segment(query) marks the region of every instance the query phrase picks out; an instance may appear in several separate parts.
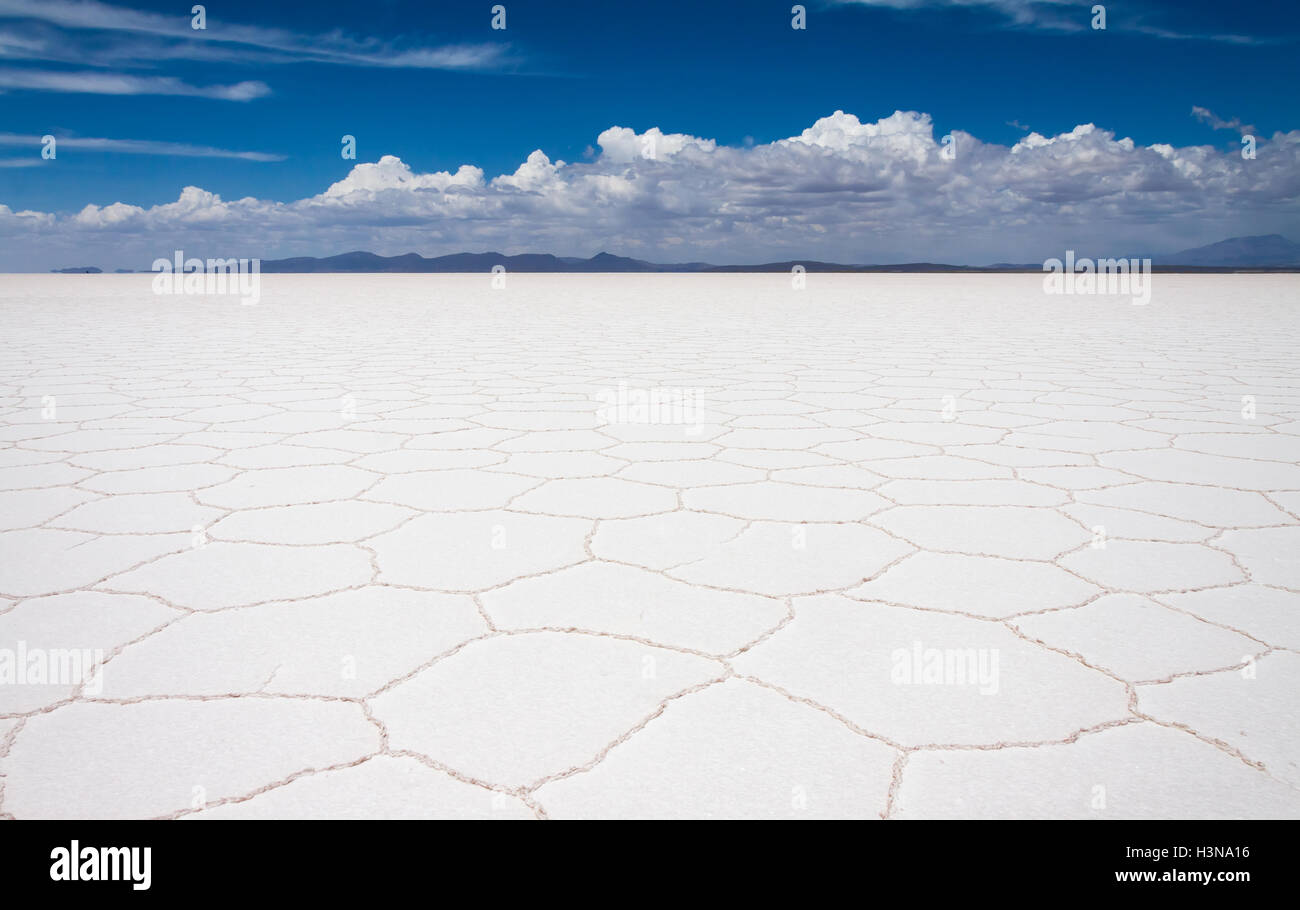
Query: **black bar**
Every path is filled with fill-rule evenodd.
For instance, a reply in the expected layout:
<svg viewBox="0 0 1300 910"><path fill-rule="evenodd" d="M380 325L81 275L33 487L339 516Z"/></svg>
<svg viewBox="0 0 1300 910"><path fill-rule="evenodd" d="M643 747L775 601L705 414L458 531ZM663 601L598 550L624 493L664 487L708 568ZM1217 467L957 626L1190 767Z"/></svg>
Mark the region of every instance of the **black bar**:
<svg viewBox="0 0 1300 910"><path fill-rule="evenodd" d="M599 825L534 826L478 823L285 821L275 822L26 821L0 825L0 884L7 899L26 893L72 898L111 894L130 900L156 895L171 898L273 897L338 899L350 893L376 901L414 890L434 903L461 893L497 901L516 888L536 899L544 895L605 893L610 898L680 894L666 889L699 882L732 896L749 888L793 888L808 895L842 888L864 900L904 886L922 889L925 899L973 895L1057 900L1090 895L1181 899L1194 892L1225 901L1256 893L1295 892L1294 850L1300 823L1291 821L1158 822L968 821L821 824L816 826L701 825L620 825L616 831ZM117 881L52 880L52 871L75 840L84 858L88 848L150 847L148 889L142 889L143 871L123 866ZM1117 880L1125 873L1155 874L1152 881Z"/></svg>

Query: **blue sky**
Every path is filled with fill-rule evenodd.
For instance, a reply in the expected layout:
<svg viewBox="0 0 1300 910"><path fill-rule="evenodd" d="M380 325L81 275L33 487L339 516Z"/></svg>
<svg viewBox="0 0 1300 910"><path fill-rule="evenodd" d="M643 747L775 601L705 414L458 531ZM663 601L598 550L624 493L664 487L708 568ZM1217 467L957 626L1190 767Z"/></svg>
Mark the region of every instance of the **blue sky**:
<svg viewBox="0 0 1300 910"><path fill-rule="evenodd" d="M132 257L213 226L213 202L255 198L264 206L216 213L238 241L268 255L370 248L385 252L502 248L588 255L605 246L629 255L743 261L789 252L824 258L1034 259L1025 220L1046 219L1053 199L1067 209L1058 243L1092 235L1145 238L1157 248L1176 248L1241 232L1299 232L1293 176L1300 137L1299 115L1300 4L1135 0L1106 4L1107 28L1090 28L1092 2L1013 0L874 0L807 4L807 30L793 30L789 2L614 2L506 0L507 29L491 30L491 2L382 1L275 4L222 0L206 4L207 30L190 30L190 2L109 4L46 0L0 0L0 205L0 225L15 260L61 266L74 249ZM926 155L866 131L838 167L827 166L819 138L816 183L855 210L857 222L818 219L779 183L799 179L751 156L763 174L743 173L744 157L716 161L693 149L659 165L693 170L644 180L616 164L597 138L613 126L687 136L746 151L795 137L838 110L870 125L903 110L928 116L919 133L958 134L958 163L967 134L978 161L1038 134L1049 139L1091 123L1115 142L1213 150L1222 160L1169 158L1165 176L1115 147L1075 136L1077 156L1030 148L1040 170L1013 191L1026 201L1017 218L1007 216L995 166L967 173L987 194L944 230L920 193L962 194L961 181L873 168L881 154ZM301 211L267 213L265 206L312 199L362 165L393 155L413 176L480 167L486 183L514 172L536 150L567 163L565 195L541 206L542 184L463 190L488 195L472 213L442 187L420 186L419 206L393 195L410 182L390 164L381 187L365 179L328 224L302 224ZM603 217L585 234L570 185L584 166L630 181L623 222ZM1079 175L1110 148L1115 156L1107 199L1079 186ZM970 240L980 206L1006 220L1006 243ZM176 203L184 187L202 188L188 226L158 207ZM1261 138L1260 164L1239 159L1244 128ZM56 161L41 161L37 138L50 133L61 140ZM118 215L71 220L84 207L126 204ZM357 137L356 161L339 157L343 134ZM43 215L5 227L5 212ZM921 217L911 248L896 239ZM607 215L611 197L581 197ZM1217 177L1189 179L1189 168L1211 168ZM1150 190L1174 175L1185 185Z"/></svg>

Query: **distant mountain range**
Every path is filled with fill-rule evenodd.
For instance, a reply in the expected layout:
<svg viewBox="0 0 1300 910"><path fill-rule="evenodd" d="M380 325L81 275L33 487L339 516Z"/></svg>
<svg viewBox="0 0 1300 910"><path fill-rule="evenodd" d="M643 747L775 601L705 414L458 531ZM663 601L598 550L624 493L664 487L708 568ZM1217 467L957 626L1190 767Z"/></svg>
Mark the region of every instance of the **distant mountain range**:
<svg viewBox="0 0 1300 910"><path fill-rule="evenodd" d="M702 262L663 264L601 252L590 258L562 257L546 254L459 253L427 258L415 253L386 257L361 250L324 258L306 257L262 261L262 272L289 273L470 273L490 271L494 266L501 265L510 273L607 273L788 272L798 264L810 272L904 271L952 271L985 270L981 267L956 266L932 263L915 263L880 265L856 265L807 260L795 260L748 265L718 265ZM1029 266L992 266L992 270L1029 268Z"/></svg>
<svg viewBox="0 0 1300 910"><path fill-rule="evenodd" d="M969 272L1042 271L1042 263L1000 263L984 266L965 266L926 262L883 264L845 264L812 260L794 260L746 265L718 265L702 262L662 264L601 252L590 258L560 257L550 254L459 253L429 258L413 253L388 257L364 251L355 251L328 257L300 257L261 261L262 273L464 273L487 272L499 264L509 273L607 273L612 272L679 273L789 272L798 265L810 272ZM1210 245L1168 254L1143 254L1157 271L1234 271L1243 269L1283 271L1300 270L1300 245L1278 234L1230 238ZM93 266L51 270L62 273L97 273L102 270ZM1081 257L1089 254L1081 250L1076 253Z"/></svg>
<svg viewBox="0 0 1300 910"><path fill-rule="evenodd" d="M1265 235L1231 238L1212 244L1153 259L1163 265L1210 265L1226 267L1249 267L1265 265L1300 267L1300 245L1278 234Z"/></svg>
<svg viewBox="0 0 1300 910"><path fill-rule="evenodd" d="M262 272L297 273L346 272L484 272L499 264L509 272L789 272L798 264L810 272L940 272L1041 271L1042 263L999 263L986 266L966 266L927 262L880 264L847 264L810 260L794 260L745 265L719 265L702 262L662 264L602 252L588 259L541 254L459 253L429 258L412 253L388 258L360 250L324 258L308 257L262 261ZM1171 254L1151 254L1153 266L1219 270L1254 269L1289 269L1300 267L1300 245L1275 234L1232 238L1214 244Z"/></svg>
<svg viewBox="0 0 1300 910"><path fill-rule="evenodd" d="M690 272L711 270L715 267L705 263L658 264L602 252L588 259L541 254L459 253L427 258L415 253L386 257L363 251L356 251L323 258L307 257L262 261L262 272L390 272L413 273L436 272L487 272L497 265L503 265L508 272Z"/></svg>

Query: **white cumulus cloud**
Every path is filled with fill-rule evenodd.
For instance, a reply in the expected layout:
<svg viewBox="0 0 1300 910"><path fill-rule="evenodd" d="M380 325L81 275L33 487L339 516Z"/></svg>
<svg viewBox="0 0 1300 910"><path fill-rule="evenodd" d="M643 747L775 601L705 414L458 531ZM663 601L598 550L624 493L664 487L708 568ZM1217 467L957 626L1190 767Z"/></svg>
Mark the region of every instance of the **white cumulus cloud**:
<svg viewBox="0 0 1300 910"><path fill-rule="evenodd" d="M180 246L207 255L261 256L323 255L360 248L390 255L414 250L429 255L467 250L588 255L600 250L666 261L751 262L794 257L857 263L928 260L953 262L1036 261L1069 248L1120 255L1180 249L1238 234L1292 233L1300 226L1300 130L1261 138L1253 161L1229 147L1142 145L1091 123L1051 137L1032 132L1011 146L988 143L956 129L946 145L926 113L897 112L872 122L838 110L789 139L734 148L695 136L615 126L600 133L592 159L571 164L535 150L514 172L489 179L475 166L422 174L394 155L361 164L317 195L291 201L227 200L197 187L186 187L175 202L143 208L124 201L71 213L0 217L8 257L0 266L11 269L59 256L57 266L98 254L104 267L138 267Z"/></svg>

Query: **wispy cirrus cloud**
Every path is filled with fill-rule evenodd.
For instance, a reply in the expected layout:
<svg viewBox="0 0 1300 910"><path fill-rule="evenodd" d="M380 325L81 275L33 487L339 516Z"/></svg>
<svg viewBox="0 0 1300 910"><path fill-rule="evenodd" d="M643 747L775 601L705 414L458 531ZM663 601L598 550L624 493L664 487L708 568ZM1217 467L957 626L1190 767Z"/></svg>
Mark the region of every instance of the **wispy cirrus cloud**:
<svg viewBox="0 0 1300 910"><path fill-rule="evenodd" d="M262 152L231 150L214 147L159 141L68 136L55 136L58 149L73 149L109 153L182 157L235 159L259 162L274 162L286 160L287 156ZM7 133L0 133L0 146L41 148L42 137ZM21 164L4 165L0 166L25 166Z"/></svg>
<svg viewBox="0 0 1300 910"><path fill-rule="evenodd" d="M1163 39L1185 41L1206 41L1249 46L1292 43L1296 39L1285 36L1255 36L1229 33L1191 32L1138 23L1131 26L1131 30L1144 35Z"/></svg>
<svg viewBox="0 0 1300 910"><path fill-rule="evenodd" d="M8 30L0 30L0 57L17 58L24 58L44 52L47 44L42 38L19 34Z"/></svg>
<svg viewBox="0 0 1300 910"><path fill-rule="evenodd" d="M986 10L999 14L1013 24L1058 30L1079 30L1089 27L1091 3L1080 0L830 0L834 4L869 6L901 10L916 10L928 8L952 8Z"/></svg>
<svg viewBox="0 0 1300 910"><path fill-rule="evenodd" d="M142 76L94 71L55 71L7 68L0 70L0 89L12 89L72 93L115 95L161 95L197 97L231 101L248 101L270 94L269 86L259 81L247 81L226 85L197 86L171 76Z"/></svg>
<svg viewBox="0 0 1300 910"><path fill-rule="evenodd" d="M829 0L832 4L867 6L898 10L947 9L985 10L1000 15L1008 24L1019 27L1062 32L1081 31L1091 28L1095 0ZM1207 41L1243 45L1277 44L1295 41L1294 37L1273 35L1259 36L1180 28L1150 22L1141 7L1103 3L1109 14L1123 14L1123 21L1108 20L1108 29L1168 40Z"/></svg>
<svg viewBox="0 0 1300 910"><path fill-rule="evenodd" d="M52 41L38 31L41 25L79 34L76 58L91 65L108 65L164 58L255 64L283 64L305 62L385 68L448 69L456 70L497 68L511 62L508 43L447 44L427 46L351 36L339 31L317 34L299 33L284 29L224 22L209 15L205 30L192 29L189 15L167 15L129 9L92 0L0 0L0 19L19 20L28 31L9 34L11 45L0 34L0 48L6 56L65 61L70 55L66 41Z"/></svg>
<svg viewBox="0 0 1300 910"><path fill-rule="evenodd" d="M1253 125L1245 124L1238 118L1234 117L1228 121L1220 118L1208 109L1200 106L1193 106L1191 113L1195 118L1208 125L1215 130L1232 130L1243 135L1254 134L1258 131Z"/></svg>

